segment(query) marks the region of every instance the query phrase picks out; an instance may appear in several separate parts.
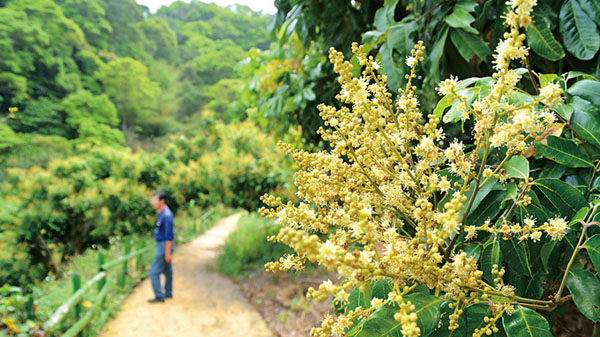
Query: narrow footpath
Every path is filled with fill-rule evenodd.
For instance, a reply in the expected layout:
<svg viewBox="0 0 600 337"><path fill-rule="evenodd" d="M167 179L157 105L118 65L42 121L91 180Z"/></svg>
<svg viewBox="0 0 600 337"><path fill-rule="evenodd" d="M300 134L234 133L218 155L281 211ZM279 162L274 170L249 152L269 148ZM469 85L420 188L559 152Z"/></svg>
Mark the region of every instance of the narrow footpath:
<svg viewBox="0 0 600 337"><path fill-rule="evenodd" d="M120 311L113 320L105 325L102 336L137 337L185 336L224 337L272 337L271 333L261 317L247 301L236 284L227 278L216 273L214 260L219 255L219 247L236 226L240 213L222 219L212 228L199 237L188 243L177 247L173 257L174 279L173 294L175 298L169 299L164 303L150 304L146 301L154 296L148 278L138 285L123 304Z"/></svg>

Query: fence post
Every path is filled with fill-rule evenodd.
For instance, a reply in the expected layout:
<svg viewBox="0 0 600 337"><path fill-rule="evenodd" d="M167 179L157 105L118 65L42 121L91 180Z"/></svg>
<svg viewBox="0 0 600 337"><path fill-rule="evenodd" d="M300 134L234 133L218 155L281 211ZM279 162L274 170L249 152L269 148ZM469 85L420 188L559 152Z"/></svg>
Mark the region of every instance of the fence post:
<svg viewBox="0 0 600 337"><path fill-rule="evenodd" d="M195 214L194 210L195 202L193 198L188 204L189 210L188 208L189 212L189 213L192 218L194 217L194 212Z"/></svg>
<svg viewBox="0 0 600 337"><path fill-rule="evenodd" d="M102 266L105 264L105 254L103 251L99 251L98 256L98 272L104 271L103 270ZM99 281L98 286L98 292L100 292L104 286L104 285L106 281L104 277L103 279Z"/></svg>
<svg viewBox="0 0 600 337"><path fill-rule="evenodd" d="M124 287L125 283L125 279L127 274L127 260L123 261L121 276L119 281L119 285L120 287ZM125 248L124 255L126 255L130 253L130 239L128 236L125 240Z"/></svg>
<svg viewBox="0 0 600 337"><path fill-rule="evenodd" d="M73 273L72 275L72 279L73 293L80 289L81 285L81 277L79 273ZM74 310L75 316L76 321L80 318L81 310L81 305L82 304L78 303L75 306L75 312Z"/></svg>
<svg viewBox="0 0 600 337"><path fill-rule="evenodd" d="M139 254L136 259L136 266L139 268L140 274L143 274L144 270L143 254ZM138 246L138 250L140 250L144 248L145 247L145 243L143 240L139 242Z"/></svg>
<svg viewBox="0 0 600 337"><path fill-rule="evenodd" d="M35 320L35 316L33 311L34 301L33 297L30 295L28 298L27 305L26 303L27 319L30 320Z"/></svg>

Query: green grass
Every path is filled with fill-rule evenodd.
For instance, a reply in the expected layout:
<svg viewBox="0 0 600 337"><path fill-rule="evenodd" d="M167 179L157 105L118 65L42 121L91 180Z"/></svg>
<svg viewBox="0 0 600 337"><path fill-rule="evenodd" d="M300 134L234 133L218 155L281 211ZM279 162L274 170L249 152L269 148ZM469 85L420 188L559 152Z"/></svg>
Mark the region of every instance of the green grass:
<svg viewBox="0 0 600 337"><path fill-rule="evenodd" d="M256 213L244 213L240 219L236 230L230 234L224 246L224 251L219 257L218 263L219 271L224 274L230 276L246 276L250 273L263 268L264 264L270 261L277 260L285 254L289 254L293 252L290 248L280 243L267 242L267 237L278 233L281 226L277 224L273 221L262 217Z"/></svg>

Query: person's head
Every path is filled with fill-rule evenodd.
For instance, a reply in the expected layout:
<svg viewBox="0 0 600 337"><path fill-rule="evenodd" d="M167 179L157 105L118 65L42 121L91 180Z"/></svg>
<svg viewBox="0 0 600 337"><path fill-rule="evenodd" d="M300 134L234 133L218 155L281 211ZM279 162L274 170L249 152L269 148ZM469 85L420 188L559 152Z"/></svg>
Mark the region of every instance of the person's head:
<svg viewBox="0 0 600 337"><path fill-rule="evenodd" d="M166 201L166 195L164 191L160 190L156 190L153 194L151 201L152 203L153 208L159 211L163 209L165 205Z"/></svg>

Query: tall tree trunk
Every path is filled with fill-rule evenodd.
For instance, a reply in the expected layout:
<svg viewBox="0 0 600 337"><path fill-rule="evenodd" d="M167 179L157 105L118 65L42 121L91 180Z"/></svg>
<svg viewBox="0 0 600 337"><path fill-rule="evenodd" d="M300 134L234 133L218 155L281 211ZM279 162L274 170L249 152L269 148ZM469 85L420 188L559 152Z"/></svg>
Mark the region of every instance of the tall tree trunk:
<svg viewBox="0 0 600 337"><path fill-rule="evenodd" d="M54 261L46 243L44 239L40 233L36 233L34 236L33 241L29 243L29 247L33 256L34 256L36 260L42 262L47 270L55 275L59 274L59 267Z"/></svg>

